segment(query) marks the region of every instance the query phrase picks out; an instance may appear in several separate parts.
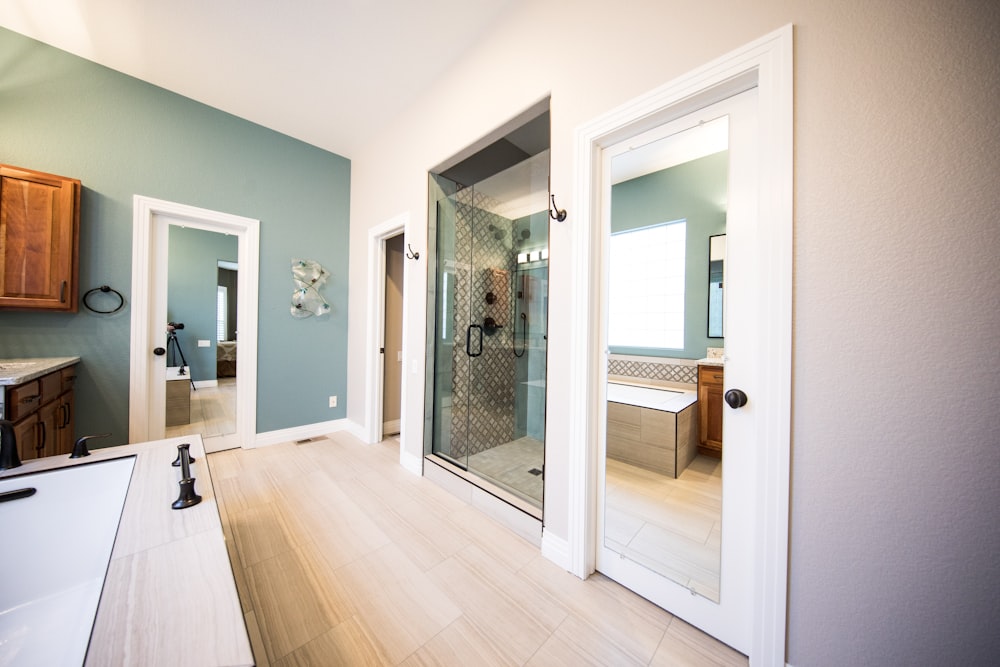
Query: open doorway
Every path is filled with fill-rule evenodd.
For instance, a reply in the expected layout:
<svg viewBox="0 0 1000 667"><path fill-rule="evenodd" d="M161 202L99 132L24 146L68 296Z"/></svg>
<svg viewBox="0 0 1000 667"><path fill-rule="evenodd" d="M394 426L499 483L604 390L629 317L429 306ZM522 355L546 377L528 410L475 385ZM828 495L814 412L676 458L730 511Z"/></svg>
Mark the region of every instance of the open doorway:
<svg viewBox="0 0 1000 667"><path fill-rule="evenodd" d="M401 391L403 368L402 344L403 340L404 234L398 234L385 241L385 279L383 322L384 322L382 347L383 361L382 405L382 438L400 434L400 424L402 396Z"/></svg>

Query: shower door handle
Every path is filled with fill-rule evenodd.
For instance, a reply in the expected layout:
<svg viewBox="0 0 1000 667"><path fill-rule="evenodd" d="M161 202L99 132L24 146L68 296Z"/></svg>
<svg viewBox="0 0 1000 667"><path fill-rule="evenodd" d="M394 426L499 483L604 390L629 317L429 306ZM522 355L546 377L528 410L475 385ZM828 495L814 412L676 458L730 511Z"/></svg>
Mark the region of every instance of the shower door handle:
<svg viewBox="0 0 1000 667"><path fill-rule="evenodd" d="M466 352L469 357L477 357L482 354L483 346L483 330L481 326L477 324L470 324L467 330L466 341ZM477 329L479 333L478 338L478 351L473 354L471 350L471 344L472 330Z"/></svg>

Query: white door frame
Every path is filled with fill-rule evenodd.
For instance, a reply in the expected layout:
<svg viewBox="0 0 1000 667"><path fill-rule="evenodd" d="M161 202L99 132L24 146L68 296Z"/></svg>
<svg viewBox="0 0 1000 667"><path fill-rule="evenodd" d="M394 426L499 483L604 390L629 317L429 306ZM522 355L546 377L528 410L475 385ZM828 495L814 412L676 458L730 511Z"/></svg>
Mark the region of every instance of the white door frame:
<svg viewBox="0 0 1000 667"><path fill-rule="evenodd" d="M384 347L386 261L386 241L402 233L406 239L410 216L408 212L394 217L370 229L368 233L368 291L367 295L368 313L366 344L366 385L368 389L365 408L366 440L370 445L382 441L383 422L384 354L379 350ZM403 364L401 376L401 395L404 405L407 394L407 379L406 364L409 357L406 333L408 329L406 304L410 302L411 291L413 282L408 275L408 263L404 263L403 308ZM406 432L405 425L406 413L405 406L401 406L400 417L400 455L405 451L402 444Z"/></svg>
<svg viewBox="0 0 1000 667"><path fill-rule="evenodd" d="M760 383L756 485L760 493L754 528L754 613L750 655L750 664L784 664L785 649L789 494L793 176L792 25L786 26L625 104L578 128L575 133L574 207L570 224L577 223L573 239L573 310L570 347L569 411L582 417L572 421L570 432L567 540L567 569L583 579L594 572L597 543L597 487L600 384L605 379L604 356L598 345L600 325L600 274L592 270L602 244L600 218L604 202L601 164L603 150L629 137L756 85L759 99L760 178L758 210L764 255L759 259L764 297L760 317L769 329L759 353Z"/></svg>
<svg viewBox="0 0 1000 667"><path fill-rule="evenodd" d="M165 224L157 224L157 216L184 221L185 225L202 230L234 235L238 241L239 288L237 294L237 327L238 331L236 429L242 448L255 447L256 434L259 220L252 219L143 196L135 195L133 199L133 243L130 371L129 442L134 443L163 438L165 418L165 356L154 356L152 349L165 346L166 318L168 220Z"/></svg>

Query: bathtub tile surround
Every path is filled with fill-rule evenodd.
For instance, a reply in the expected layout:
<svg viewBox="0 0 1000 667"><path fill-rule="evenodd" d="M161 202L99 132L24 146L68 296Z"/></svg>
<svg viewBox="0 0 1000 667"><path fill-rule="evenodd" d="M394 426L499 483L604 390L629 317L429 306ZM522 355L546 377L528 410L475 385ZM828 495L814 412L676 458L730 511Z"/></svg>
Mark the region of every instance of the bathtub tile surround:
<svg viewBox="0 0 1000 667"><path fill-rule="evenodd" d="M636 380L652 380L656 382L697 385L697 363L690 360L680 359L644 357L620 355L610 355L608 365L608 375Z"/></svg>

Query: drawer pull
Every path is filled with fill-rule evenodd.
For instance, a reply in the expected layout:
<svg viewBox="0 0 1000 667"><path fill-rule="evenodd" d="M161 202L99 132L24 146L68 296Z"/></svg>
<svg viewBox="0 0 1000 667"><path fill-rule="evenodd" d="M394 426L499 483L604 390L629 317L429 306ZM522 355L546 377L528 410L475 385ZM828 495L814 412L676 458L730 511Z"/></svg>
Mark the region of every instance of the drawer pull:
<svg viewBox="0 0 1000 667"><path fill-rule="evenodd" d="M16 500L33 496L36 492L36 488L30 487L8 491L0 493L0 503Z"/></svg>

